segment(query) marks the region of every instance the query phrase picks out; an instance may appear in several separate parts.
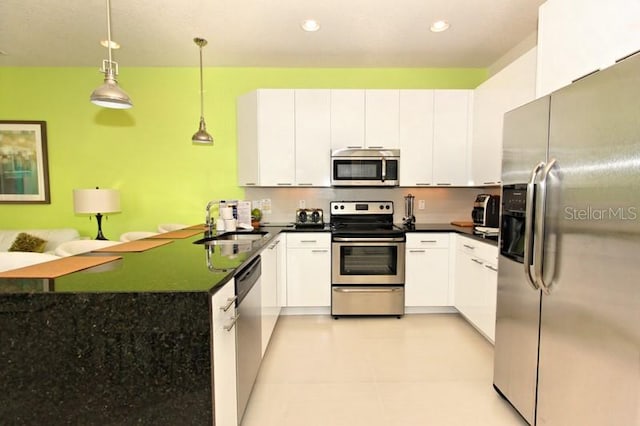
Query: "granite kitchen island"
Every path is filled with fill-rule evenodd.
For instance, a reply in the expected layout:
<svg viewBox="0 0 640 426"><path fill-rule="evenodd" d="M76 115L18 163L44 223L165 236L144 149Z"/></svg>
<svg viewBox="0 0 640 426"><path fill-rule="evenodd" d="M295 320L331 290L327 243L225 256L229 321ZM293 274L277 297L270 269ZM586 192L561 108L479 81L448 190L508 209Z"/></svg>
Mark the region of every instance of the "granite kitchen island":
<svg viewBox="0 0 640 426"><path fill-rule="evenodd" d="M117 254L121 259L90 269L51 279L0 278L0 423L8 425L78 424L89 425L213 425L213 411L211 298L215 291L231 279L235 270L255 257L273 235L234 249L222 256L220 249L192 243L201 235L173 240L169 243L143 252Z"/></svg>

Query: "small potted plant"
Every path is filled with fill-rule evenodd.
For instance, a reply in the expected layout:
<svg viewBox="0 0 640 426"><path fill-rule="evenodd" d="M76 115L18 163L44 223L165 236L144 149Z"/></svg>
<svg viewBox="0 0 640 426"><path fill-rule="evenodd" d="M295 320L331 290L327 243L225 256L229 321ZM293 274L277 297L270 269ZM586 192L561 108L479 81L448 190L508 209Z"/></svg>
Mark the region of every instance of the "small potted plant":
<svg viewBox="0 0 640 426"><path fill-rule="evenodd" d="M262 217L262 213L260 209L256 208L253 208L251 212L251 224L254 229L260 228L260 221Z"/></svg>

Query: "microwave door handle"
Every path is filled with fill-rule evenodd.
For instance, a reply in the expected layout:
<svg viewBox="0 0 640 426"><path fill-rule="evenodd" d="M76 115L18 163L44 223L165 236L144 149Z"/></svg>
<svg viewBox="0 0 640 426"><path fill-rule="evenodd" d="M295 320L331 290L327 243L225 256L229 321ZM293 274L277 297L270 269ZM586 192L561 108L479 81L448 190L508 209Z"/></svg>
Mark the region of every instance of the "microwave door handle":
<svg viewBox="0 0 640 426"><path fill-rule="evenodd" d="M524 247L524 256L523 264L525 277L534 290L539 290L540 288L535 278L533 277L531 268L533 264L533 247L534 245L533 234L534 216L535 182L538 175L545 165L544 162L540 162L532 169L529 181L527 185L525 212Z"/></svg>
<svg viewBox="0 0 640 426"><path fill-rule="evenodd" d="M383 157L381 160L382 164L382 181L383 183L386 179L386 161Z"/></svg>

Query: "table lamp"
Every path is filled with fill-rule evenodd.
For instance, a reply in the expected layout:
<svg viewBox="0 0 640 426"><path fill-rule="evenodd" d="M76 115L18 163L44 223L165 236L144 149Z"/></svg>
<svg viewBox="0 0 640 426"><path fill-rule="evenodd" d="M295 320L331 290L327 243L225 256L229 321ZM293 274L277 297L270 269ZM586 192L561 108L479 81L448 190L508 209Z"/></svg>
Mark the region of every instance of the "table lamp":
<svg viewBox="0 0 640 426"><path fill-rule="evenodd" d="M73 189L74 209L75 214L88 214L96 216L98 227L98 233L95 240L107 240L103 234L101 225L103 214L114 213L120 212L120 195L118 190L112 189L101 189L97 187L94 189Z"/></svg>

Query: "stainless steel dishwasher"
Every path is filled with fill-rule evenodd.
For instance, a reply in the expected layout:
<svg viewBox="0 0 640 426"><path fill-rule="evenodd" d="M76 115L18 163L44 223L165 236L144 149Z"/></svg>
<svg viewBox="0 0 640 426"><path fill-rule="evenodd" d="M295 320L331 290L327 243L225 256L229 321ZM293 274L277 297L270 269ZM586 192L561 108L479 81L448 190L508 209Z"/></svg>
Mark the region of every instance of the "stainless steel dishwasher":
<svg viewBox="0 0 640 426"><path fill-rule="evenodd" d="M236 325L237 329L237 388L238 422L241 422L260 366L262 354L261 349L261 287L260 283L261 269L261 257L259 256L235 275L236 291L237 298L236 303L238 318Z"/></svg>

